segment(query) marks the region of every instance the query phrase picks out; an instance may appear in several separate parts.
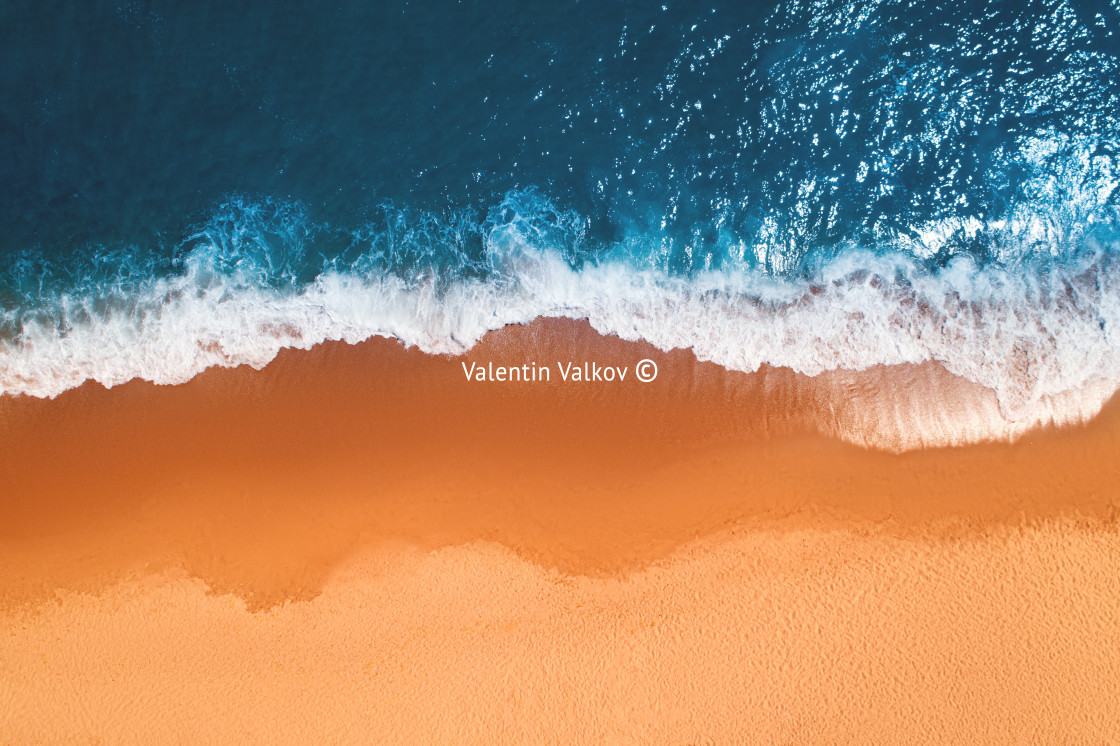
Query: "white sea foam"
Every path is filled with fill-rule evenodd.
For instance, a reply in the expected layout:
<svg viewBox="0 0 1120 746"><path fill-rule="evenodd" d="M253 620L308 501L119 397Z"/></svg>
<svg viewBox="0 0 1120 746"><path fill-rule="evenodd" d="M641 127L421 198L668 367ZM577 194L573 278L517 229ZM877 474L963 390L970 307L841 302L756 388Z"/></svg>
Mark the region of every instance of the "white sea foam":
<svg viewBox="0 0 1120 746"><path fill-rule="evenodd" d="M431 353L465 353L489 331L543 317L586 319L600 333L649 342L662 349L691 348L698 358L749 373L768 363L812 376L828 371L938 361L952 373L994 391L994 399L961 419L939 418L928 411L891 442L914 445L1014 436L1033 424L1081 420L1099 409L1120 380L1120 253L1096 240L1086 215L1012 216L1019 227L1002 231L1018 249L1002 261L979 264L962 254L934 272L925 263L934 239L960 229L946 224L915 229L924 246L877 252L847 249L806 276L779 278L737 261L726 269L680 276L635 260L633 244L622 245L613 257L593 259L579 248L584 224L580 216L558 210L534 193L512 193L482 224L392 215L388 229L361 233L361 255L298 278L316 230L297 207L231 202L183 246L185 254L172 272L136 264L130 251L108 257L115 274L100 266L79 283L20 279L28 300L0 313L0 394L53 397L90 379L110 387L138 377L166 385L186 381L209 366L266 365L283 348L307 348L330 339L356 343L374 336L391 337ZM1036 246L1057 246L1051 225L1063 227L1062 251L1049 257ZM482 255L470 255L464 235L474 230ZM837 434L859 443L869 440L839 424Z"/></svg>
<svg viewBox="0 0 1120 746"><path fill-rule="evenodd" d="M1058 263L1013 268L979 267L962 258L937 273L927 272L906 256L850 252L824 267L810 282L739 272L702 274L685 279L612 261L575 269L557 252L536 247L514 235L491 236L491 264L497 271L487 279L460 279L448 283L405 281L390 273L374 277L329 270L306 286L255 284L216 269L212 253L200 250L188 258L182 274L149 280L127 297L102 292L59 296L53 319L25 319L19 336L0 345L0 392L50 397L92 379L109 387L137 377L165 384L183 382L209 366L265 365L284 347L306 348L329 339L355 343L376 335L392 337L431 353L464 353L488 331L540 317L586 318L596 330L630 340L643 339L662 349L691 348L699 358L746 372L768 363L812 375L835 369L859 370L875 365L940 361L949 371L994 390L1005 418L1026 419L1040 402L1099 382L1120 379L1120 266L1103 250Z"/></svg>

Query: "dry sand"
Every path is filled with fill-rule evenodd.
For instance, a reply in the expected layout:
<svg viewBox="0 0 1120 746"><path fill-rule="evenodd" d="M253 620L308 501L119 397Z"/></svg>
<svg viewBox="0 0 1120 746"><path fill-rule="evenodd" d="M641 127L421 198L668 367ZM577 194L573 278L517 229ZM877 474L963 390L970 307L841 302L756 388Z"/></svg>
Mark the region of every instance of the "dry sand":
<svg viewBox="0 0 1120 746"><path fill-rule="evenodd" d="M649 385L468 384L456 359L431 357L385 340L285 353L265 370L212 370L181 386L84 387L51 401L8 399L0 403L0 692L0 743L312 742L927 743L1120 743L1120 537L1115 520L1120 474L1120 406L1114 401L1089 425L1029 430L1018 441L892 453L850 444L872 441L887 449L914 444L913 424L934 421L934 434L991 416L993 397L931 365L808 378L777 369L746 376L644 346L607 339L574 322L537 322L491 335L467 359L504 361L590 359L631 365L644 356L659 360L663 375Z"/></svg>

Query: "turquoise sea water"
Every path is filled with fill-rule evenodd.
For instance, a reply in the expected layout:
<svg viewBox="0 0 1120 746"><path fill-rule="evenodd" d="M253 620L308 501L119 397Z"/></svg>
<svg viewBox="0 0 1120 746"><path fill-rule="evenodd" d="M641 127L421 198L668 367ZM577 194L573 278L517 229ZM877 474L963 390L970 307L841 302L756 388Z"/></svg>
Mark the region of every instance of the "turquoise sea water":
<svg viewBox="0 0 1120 746"><path fill-rule="evenodd" d="M1117 229L1120 225L1120 3L1061 0L941 4L894 2L679 3L563 2L124 3L99 4L11 1L0 8L0 390L48 396L92 378L111 384L138 376L166 382L185 379L210 364L264 363L281 347L383 334L435 351L464 350L489 329L542 316L586 317L601 330L696 352L741 370L769 362L807 372L932 359L997 391L1010 412L1120 369Z"/></svg>

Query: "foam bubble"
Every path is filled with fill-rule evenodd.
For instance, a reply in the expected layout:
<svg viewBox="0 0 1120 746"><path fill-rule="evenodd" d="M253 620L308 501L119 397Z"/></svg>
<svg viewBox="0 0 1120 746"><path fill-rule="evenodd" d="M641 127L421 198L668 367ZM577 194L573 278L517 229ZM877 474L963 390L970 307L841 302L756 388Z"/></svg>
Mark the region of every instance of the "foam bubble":
<svg viewBox="0 0 1120 746"><path fill-rule="evenodd" d="M1090 244L1059 259L1033 258L1014 263L982 265L962 254L934 271L911 253L846 250L803 277L777 277L737 266L689 275L674 275L654 266L642 267L620 253L594 260L581 252L581 218L531 201L506 200L483 225L479 252L452 252L454 272L424 262L443 244L459 240L455 225L421 225L423 242L411 235L408 246L428 248L407 255L409 272L400 270L400 247L381 236L359 262L329 263L304 281L299 264L314 236L302 215L283 212L261 223L261 213L233 208L192 237L174 273L139 267L109 278L42 291L36 305L7 310L4 324L17 332L0 339L0 393L51 397L91 379L109 387L138 377L162 384L182 383L209 366L266 365L282 348L307 348L330 339L356 343L374 336L392 337L431 353L464 353L490 330L543 317L587 319L598 332L649 342L662 349L691 348L698 358L749 373L768 363L812 376L828 371L937 361L954 374L994 391L1002 423L1063 419L1053 404L1081 390L1108 391L1120 368L1120 265L1113 250ZM283 253L261 248L261 235L275 232L282 226ZM1063 408L1082 417L1088 404Z"/></svg>

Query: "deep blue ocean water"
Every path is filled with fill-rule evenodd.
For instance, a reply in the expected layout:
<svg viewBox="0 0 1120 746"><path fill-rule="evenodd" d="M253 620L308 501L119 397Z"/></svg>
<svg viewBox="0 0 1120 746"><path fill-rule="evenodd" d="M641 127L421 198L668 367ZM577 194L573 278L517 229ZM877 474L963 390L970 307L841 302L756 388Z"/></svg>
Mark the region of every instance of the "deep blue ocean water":
<svg viewBox="0 0 1120 746"><path fill-rule="evenodd" d="M601 329L670 346L693 346L701 355L743 369L768 361L806 370L936 358L958 372L1029 400L1102 374L1115 362L1113 258L1120 219L1120 3L1043 0L1012 2L586 2L182 2L73 3L6 0L0 7L0 374L4 390L51 394L90 377L110 383L136 376L177 381L209 364L262 363L280 346L385 333L436 351L462 349L489 328L542 315L586 316ZM1067 376L1069 356L1091 360L1085 370ZM1041 361L1013 370L999 361L1017 356ZM936 308L932 322L910 311ZM815 310L800 317L805 292ZM806 338L815 350L790 350Z"/></svg>

